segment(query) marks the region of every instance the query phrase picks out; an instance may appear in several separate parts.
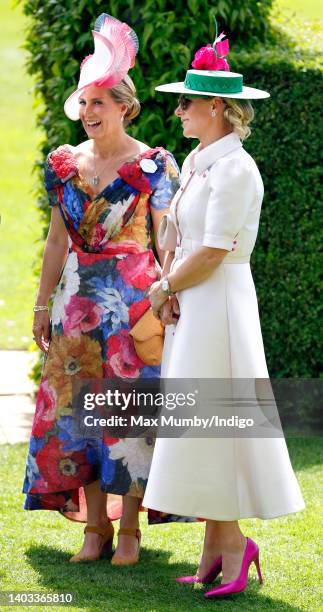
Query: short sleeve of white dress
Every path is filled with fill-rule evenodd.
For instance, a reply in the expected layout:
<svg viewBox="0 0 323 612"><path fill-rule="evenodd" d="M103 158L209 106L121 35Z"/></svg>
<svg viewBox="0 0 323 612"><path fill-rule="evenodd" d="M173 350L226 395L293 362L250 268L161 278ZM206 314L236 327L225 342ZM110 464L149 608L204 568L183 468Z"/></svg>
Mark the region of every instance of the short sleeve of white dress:
<svg viewBox="0 0 323 612"><path fill-rule="evenodd" d="M256 193L256 185L253 170L245 160L239 159L220 158L211 168L210 173L210 195L206 210L203 242L203 246L215 248L219 248L231 251L234 238L242 228L244 224L254 197Z"/></svg>

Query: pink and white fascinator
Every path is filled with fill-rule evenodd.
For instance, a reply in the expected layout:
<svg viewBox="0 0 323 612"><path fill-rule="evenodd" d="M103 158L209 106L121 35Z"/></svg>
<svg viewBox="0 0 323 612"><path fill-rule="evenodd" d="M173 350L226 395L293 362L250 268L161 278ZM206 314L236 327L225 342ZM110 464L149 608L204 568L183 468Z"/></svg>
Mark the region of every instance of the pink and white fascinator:
<svg viewBox="0 0 323 612"><path fill-rule="evenodd" d="M98 87L111 88L120 83L134 65L139 46L137 35L128 25L105 13L103 13L97 18L94 29L92 32L94 40L94 53L86 57L81 64L79 81L77 89L69 96L64 105L65 114L72 120L79 120L79 97L87 87L94 85Z"/></svg>

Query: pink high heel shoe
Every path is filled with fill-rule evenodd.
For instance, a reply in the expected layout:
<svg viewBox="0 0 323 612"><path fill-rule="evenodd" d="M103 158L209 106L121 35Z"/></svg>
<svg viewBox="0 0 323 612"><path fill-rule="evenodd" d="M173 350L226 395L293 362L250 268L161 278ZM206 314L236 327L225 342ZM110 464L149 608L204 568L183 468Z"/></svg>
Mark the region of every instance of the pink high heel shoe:
<svg viewBox="0 0 323 612"><path fill-rule="evenodd" d="M259 561L259 549L256 543L251 539L247 537L247 543L242 562L240 573L236 579L229 583L220 585L205 593L205 597L209 598L229 595L240 592L246 589L248 581L248 571L251 564L253 561L255 563L257 570L260 585L263 581Z"/></svg>
<svg viewBox="0 0 323 612"><path fill-rule="evenodd" d="M190 584L195 583L211 584L215 579L221 571L222 567L222 557L220 556L215 559L215 560L208 571L203 578L198 578L195 576L183 576L176 578L176 581L180 583Z"/></svg>

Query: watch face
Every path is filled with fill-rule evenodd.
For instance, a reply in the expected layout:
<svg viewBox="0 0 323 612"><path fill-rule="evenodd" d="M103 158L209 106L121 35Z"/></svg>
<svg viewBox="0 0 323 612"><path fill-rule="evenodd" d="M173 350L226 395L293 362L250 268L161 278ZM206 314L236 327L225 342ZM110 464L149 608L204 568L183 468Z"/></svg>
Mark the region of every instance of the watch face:
<svg viewBox="0 0 323 612"><path fill-rule="evenodd" d="M164 292L168 292L169 288L168 280L166 279L165 278L162 282L162 289Z"/></svg>

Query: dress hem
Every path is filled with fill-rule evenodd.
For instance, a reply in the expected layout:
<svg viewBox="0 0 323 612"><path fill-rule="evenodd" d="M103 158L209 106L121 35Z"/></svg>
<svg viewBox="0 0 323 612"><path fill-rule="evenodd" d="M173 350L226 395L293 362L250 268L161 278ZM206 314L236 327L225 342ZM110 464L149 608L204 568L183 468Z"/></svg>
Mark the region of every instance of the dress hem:
<svg viewBox="0 0 323 612"><path fill-rule="evenodd" d="M251 519L255 518L264 520L268 520L278 518L299 512L305 509L305 504L297 506L293 509L279 513L272 514L268 515L257 513L242 515L238 516L234 515L230 516L207 516L202 513L197 513L182 509L182 510L171 508L173 509L168 508L159 506L158 509L149 503L149 508L163 513L171 514L181 516L189 516L203 520L226 521L238 521L246 519ZM146 506L146 503L143 505Z"/></svg>

